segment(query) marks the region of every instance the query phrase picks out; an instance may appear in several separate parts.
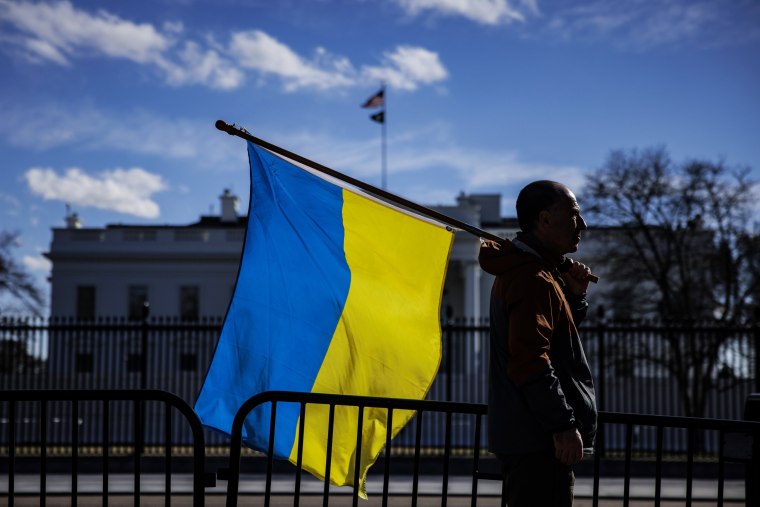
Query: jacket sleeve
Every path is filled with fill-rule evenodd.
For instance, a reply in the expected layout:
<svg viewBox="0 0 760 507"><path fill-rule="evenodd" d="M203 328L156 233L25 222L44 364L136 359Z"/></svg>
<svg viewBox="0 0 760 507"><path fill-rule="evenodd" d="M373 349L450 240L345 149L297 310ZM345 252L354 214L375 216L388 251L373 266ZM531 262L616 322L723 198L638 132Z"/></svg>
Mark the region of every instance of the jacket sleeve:
<svg viewBox="0 0 760 507"><path fill-rule="evenodd" d="M510 379L522 393L530 411L534 413L545 431L554 433L568 429L575 425L575 417L572 409L567 403L559 381L548 357L556 322L562 309L562 301L556 287L548 280L538 279L526 284L523 298L511 305L509 313L509 349L510 353L507 370Z"/></svg>
<svg viewBox="0 0 760 507"><path fill-rule="evenodd" d="M574 324L578 327L587 315L588 305L585 294L581 295L576 295L565 289L564 290L565 297L570 307Z"/></svg>

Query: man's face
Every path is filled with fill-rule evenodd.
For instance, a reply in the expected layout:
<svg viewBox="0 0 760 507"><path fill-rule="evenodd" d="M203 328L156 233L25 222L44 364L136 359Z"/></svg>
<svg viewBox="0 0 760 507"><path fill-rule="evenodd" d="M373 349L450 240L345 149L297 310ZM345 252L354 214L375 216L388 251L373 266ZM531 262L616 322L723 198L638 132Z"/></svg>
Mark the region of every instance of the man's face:
<svg viewBox="0 0 760 507"><path fill-rule="evenodd" d="M545 243L557 254L561 255L577 251L581 238L581 232L587 228L586 224L580 213L580 208L573 193L565 187L563 199L548 210L550 216L548 225L545 231Z"/></svg>

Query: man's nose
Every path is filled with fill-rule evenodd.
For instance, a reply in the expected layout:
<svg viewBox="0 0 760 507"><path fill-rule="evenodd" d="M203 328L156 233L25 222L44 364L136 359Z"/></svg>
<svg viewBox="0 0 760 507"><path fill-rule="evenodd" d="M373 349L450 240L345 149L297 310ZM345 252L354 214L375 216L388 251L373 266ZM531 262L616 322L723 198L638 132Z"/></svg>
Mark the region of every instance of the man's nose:
<svg viewBox="0 0 760 507"><path fill-rule="evenodd" d="M585 221L582 216L579 215L578 228L579 230L583 230L587 229L587 225Z"/></svg>

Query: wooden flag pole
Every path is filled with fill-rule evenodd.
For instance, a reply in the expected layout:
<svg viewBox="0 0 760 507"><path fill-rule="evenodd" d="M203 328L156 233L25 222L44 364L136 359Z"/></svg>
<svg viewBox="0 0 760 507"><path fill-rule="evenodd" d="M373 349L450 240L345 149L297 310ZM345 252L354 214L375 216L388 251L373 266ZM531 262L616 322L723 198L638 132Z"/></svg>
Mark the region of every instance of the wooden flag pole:
<svg viewBox="0 0 760 507"><path fill-rule="evenodd" d="M220 130L254 143L272 152L289 158L322 173L340 180L401 207L411 210L457 229L461 229L481 238L500 242L505 239L443 214L371 185L339 172L256 137L237 126L228 124L220 119L215 124L216 128Z"/></svg>
<svg viewBox="0 0 760 507"><path fill-rule="evenodd" d="M505 239L476 227L391 193L384 189L378 188L337 171L254 136L239 126L228 124L222 120L217 120L215 126L219 130L251 142L279 155L283 156L300 163L324 174L328 175L401 207L415 212L447 225L452 228L459 229L470 233L482 239L503 243ZM599 278L591 274L590 280L596 283Z"/></svg>

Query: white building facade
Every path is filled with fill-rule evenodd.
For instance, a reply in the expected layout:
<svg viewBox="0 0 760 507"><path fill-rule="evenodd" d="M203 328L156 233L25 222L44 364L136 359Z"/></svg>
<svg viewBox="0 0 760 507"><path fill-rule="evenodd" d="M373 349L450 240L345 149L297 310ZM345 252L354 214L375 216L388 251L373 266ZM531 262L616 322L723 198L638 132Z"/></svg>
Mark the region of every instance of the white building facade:
<svg viewBox="0 0 760 507"><path fill-rule="evenodd" d="M66 217L66 227L53 229L53 239L47 257L52 261L51 282L51 316L87 319L106 317L142 318L145 300L149 302L151 315L196 320L205 316L218 317L225 314L234 288L242 247L247 217L238 215L237 198L227 190L220 196L222 213L218 216L202 216L198 222L187 225L158 225L152 226L108 225L102 228L84 228L73 213ZM441 310L443 319L462 318L477 320L488 315L488 299L492 278L480 270L477 261L479 238L462 231L457 233L450 257ZM430 206L435 210L503 237L512 237L517 229L516 220L500 217L500 194L461 195L454 206Z"/></svg>

